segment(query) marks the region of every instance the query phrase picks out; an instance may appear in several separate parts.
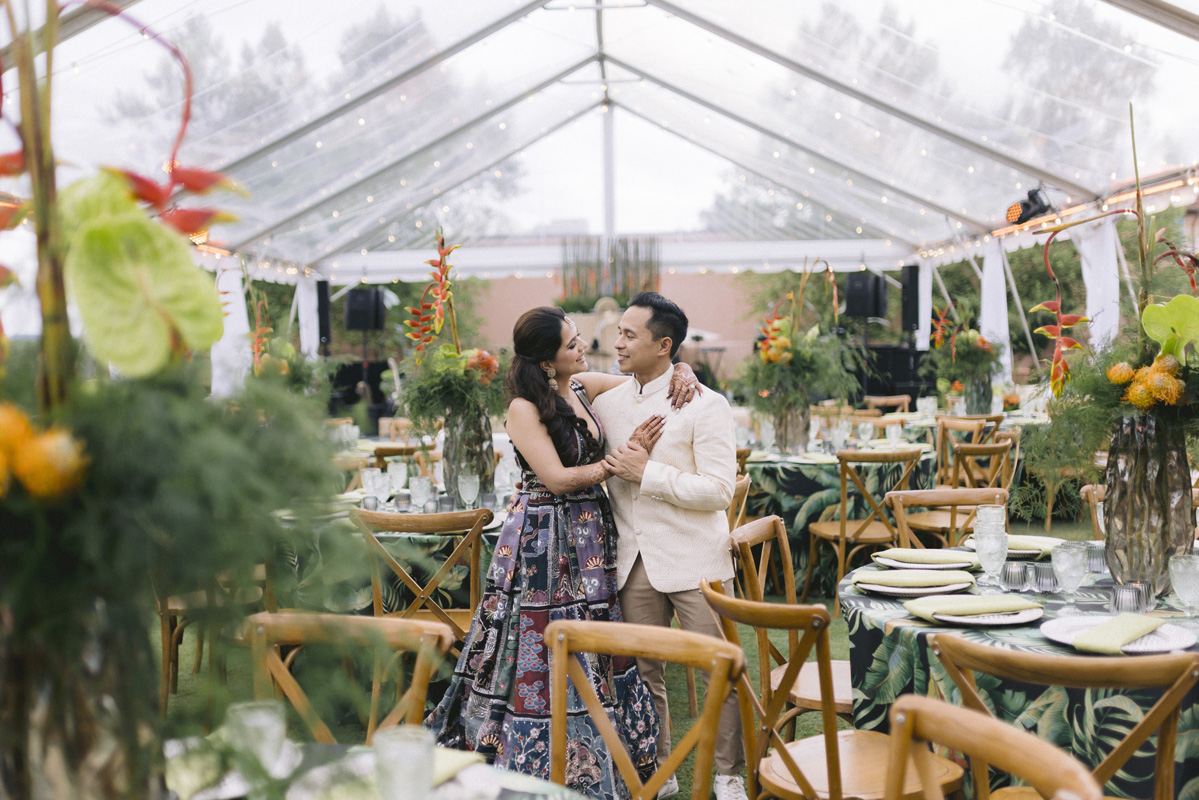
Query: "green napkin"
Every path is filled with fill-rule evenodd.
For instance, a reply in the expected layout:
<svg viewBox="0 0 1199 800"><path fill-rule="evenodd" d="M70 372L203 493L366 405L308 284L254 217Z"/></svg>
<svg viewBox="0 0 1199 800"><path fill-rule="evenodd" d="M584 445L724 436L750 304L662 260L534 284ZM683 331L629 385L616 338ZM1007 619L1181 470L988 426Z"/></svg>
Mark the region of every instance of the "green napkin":
<svg viewBox="0 0 1199 800"><path fill-rule="evenodd" d="M916 588L945 586L964 582L973 585L975 580L968 572L957 570L926 570L914 569L892 570L870 570L860 569L854 573L851 582L855 585L863 583L898 588Z"/></svg>
<svg viewBox="0 0 1199 800"><path fill-rule="evenodd" d="M1072 643L1074 648L1082 651L1108 655L1122 655L1124 646L1156 630L1165 621L1137 614L1123 613L1090 629L1077 636Z"/></svg>
<svg viewBox="0 0 1199 800"><path fill-rule="evenodd" d="M1008 552L1015 550L1032 550L1039 551L1041 558L1048 556L1055 546L1066 541L1062 538L1031 535L1008 535ZM964 543L972 537L967 537Z"/></svg>
<svg viewBox="0 0 1199 800"><path fill-rule="evenodd" d="M966 595L934 596L914 599L904 603L905 609L914 616L933 622L935 613L956 616L974 616L1014 612L1041 607L1038 602L1016 595L1002 594L1000 595Z"/></svg>
<svg viewBox="0 0 1199 800"><path fill-rule="evenodd" d="M788 458L785 460L795 463L808 463L835 464L839 462L835 456L823 453L815 452L808 452L801 455Z"/></svg>
<svg viewBox="0 0 1199 800"><path fill-rule="evenodd" d="M928 565L953 564L968 562L974 567L978 568L978 561L976 556L968 551L954 550L902 548L893 548L873 553L871 557L877 562L879 558L883 558L908 564L924 564Z"/></svg>

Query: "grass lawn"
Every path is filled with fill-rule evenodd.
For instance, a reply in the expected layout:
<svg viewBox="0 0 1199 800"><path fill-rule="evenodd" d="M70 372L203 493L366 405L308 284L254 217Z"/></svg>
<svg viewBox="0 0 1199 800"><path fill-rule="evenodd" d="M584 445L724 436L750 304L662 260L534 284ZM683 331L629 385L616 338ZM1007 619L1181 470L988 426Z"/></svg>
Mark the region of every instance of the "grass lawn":
<svg viewBox="0 0 1199 800"><path fill-rule="evenodd" d="M182 647L179 692L171 697L167 723L169 735L176 736L200 733L209 682L207 662L197 676L190 673L195 637L189 630ZM215 717L219 722L224 704L231 701L252 698L248 650L233 647L226 658L226 684L215 683ZM677 744L690 726L685 676L682 668L667 667L667 686L675 727L672 740ZM849 659L849 644L846 623L841 619L834 619L830 631L831 654L834 659ZM1089 519L1078 522L1055 520L1051 534L1070 539L1090 539L1091 535ZM751 629L742 628L741 635L748 661L751 681L756 687L758 678L756 645ZM816 735L821 731L819 714L806 714L799 719L796 736ZM334 732L342 742L356 742L365 738L362 729L351 722L334 727ZM690 796L692 770L690 759L678 773L681 798ZM289 721L289 736L298 739L309 738L306 727L292 711ZM1043 524L1012 524L1012 532L1018 534L1044 534ZM771 637L779 644L785 646L785 635L781 633Z"/></svg>

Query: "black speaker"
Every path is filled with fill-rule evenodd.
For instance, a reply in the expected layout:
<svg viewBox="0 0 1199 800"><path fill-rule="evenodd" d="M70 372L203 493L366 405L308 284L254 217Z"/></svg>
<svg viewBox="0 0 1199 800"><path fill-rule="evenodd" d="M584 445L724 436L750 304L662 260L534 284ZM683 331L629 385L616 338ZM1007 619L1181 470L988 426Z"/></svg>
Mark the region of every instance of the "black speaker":
<svg viewBox="0 0 1199 800"><path fill-rule="evenodd" d="M345 326L347 330L382 330L385 324L385 309L382 292L377 288L365 288L350 290L346 295L345 312Z"/></svg>
<svg viewBox="0 0 1199 800"><path fill-rule="evenodd" d="M329 281L316 282L319 344L331 344L331 322L329 292Z"/></svg>
<svg viewBox="0 0 1199 800"><path fill-rule="evenodd" d="M857 271L846 274L846 317L887 317L887 286L882 276L866 271Z"/></svg>
<svg viewBox="0 0 1199 800"><path fill-rule="evenodd" d="M902 293L902 323L901 330L906 331L916 331L919 327L919 265L904 265L901 271Z"/></svg>

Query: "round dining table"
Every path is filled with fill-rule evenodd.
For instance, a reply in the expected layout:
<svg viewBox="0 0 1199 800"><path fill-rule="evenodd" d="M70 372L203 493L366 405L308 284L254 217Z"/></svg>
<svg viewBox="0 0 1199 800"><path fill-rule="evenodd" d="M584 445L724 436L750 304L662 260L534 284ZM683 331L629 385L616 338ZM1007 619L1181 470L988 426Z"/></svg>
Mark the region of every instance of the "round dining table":
<svg viewBox="0 0 1199 800"><path fill-rule="evenodd" d="M908 693L943 698L960 705L958 690L928 646L930 635L949 631L999 648L1060 655L1079 655L1073 648L1051 641L1039 629L1044 622L1060 616L1066 600L1061 594L1027 594L1045 605L1044 617L1028 624L997 627L960 627L929 623L906 612L902 599L870 594L853 586L854 570L838 585L838 592L849 635L854 724L858 729L887 731L889 707L899 695ZM1046 738L1093 767L1136 720L1136 715L1148 709L1157 699L1153 691L1077 690L1027 684L979 674L980 692L999 717ZM1177 743L1174 798L1199 797L1199 686L1183 699ZM1105 794L1126 797L1152 797L1156 737L1152 737L1105 788ZM1106 615L1113 582L1108 574L1092 573L1076 593L1077 613ZM1151 615L1179 618L1183 616L1172 594L1159 599ZM1008 785L1009 776L992 771L992 790Z"/></svg>
<svg viewBox="0 0 1199 800"><path fill-rule="evenodd" d="M840 467L835 456L814 453L792 456L761 452L751 454L745 469L751 480L745 513L751 517L777 515L782 518L788 531L793 565L797 578L801 578L806 570L809 552L809 523L825 519L836 519L840 500ZM858 464L858 469L868 489L881 501L882 489L892 486L904 469L902 463ZM822 597L831 596L836 585L837 565L832 547L818 549L819 562L813 571L811 592ZM935 476L935 456L929 448L922 455L910 480L910 489L929 489L933 487ZM850 483L850 516L866 516L870 508Z"/></svg>

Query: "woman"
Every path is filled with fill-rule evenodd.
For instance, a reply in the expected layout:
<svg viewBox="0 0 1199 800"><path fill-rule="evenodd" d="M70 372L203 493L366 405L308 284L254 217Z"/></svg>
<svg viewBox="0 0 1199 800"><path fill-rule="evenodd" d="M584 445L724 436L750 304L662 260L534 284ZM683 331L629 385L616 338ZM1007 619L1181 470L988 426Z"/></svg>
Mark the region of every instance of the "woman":
<svg viewBox="0 0 1199 800"><path fill-rule="evenodd" d="M621 621L616 584L616 533L606 494L599 485L610 474L603 462L603 432L589 405L590 398L617 385L627 378L586 372L585 345L560 308L537 308L523 314L514 327L514 355L505 386L511 399L506 426L522 469L522 487L512 503L487 576L484 596L468 634L447 693L427 721L441 745L480 752L499 767L548 779L550 772L550 714L548 649L541 635L549 622L559 619ZM658 719L652 699L636 672L633 658L589 656L584 667L636 765L648 775L654 771ZM568 718L567 785L579 792L605 800L616 800L630 796L590 716L584 711ZM665 424L659 416L643 423L629 439L650 450ZM690 398L695 376L684 368L675 394L680 404Z"/></svg>

